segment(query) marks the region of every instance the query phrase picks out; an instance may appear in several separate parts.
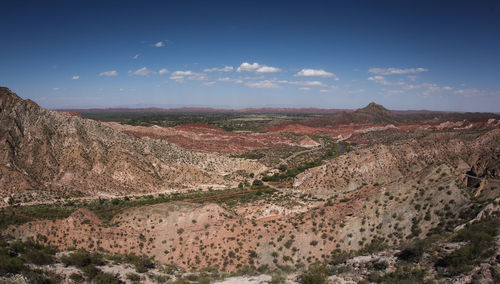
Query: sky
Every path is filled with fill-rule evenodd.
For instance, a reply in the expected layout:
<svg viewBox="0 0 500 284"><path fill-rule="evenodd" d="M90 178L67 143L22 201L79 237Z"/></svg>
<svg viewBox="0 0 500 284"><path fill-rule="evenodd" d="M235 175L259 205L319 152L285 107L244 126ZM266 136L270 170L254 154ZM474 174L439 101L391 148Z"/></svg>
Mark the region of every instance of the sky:
<svg viewBox="0 0 500 284"><path fill-rule="evenodd" d="M500 1L263 1L94 1L90 0L46 1L0 0L0 85L8 87L22 97L31 99L47 108L129 107L162 107L205 106L222 108L279 107L358 108L373 101L391 109L417 109L463 111L500 112Z"/></svg>

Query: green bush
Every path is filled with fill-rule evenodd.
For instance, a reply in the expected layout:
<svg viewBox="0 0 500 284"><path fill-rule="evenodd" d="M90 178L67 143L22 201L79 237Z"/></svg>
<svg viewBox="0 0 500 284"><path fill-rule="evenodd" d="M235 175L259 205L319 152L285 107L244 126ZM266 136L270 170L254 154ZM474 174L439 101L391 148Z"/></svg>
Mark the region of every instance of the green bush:
<svg viewBox="0 0 500 284"><path fill-rule="evenodd" d="M35 269L31 270L27 270L22 276L26 277L28 283L34 283L53 284L57 284L62 283L62 277L58 275L53 272L49 271L45 271L40 269Z"/></svg>
<svg viewBox="0 0 500 284"><path fill-rule="evenodd" d="M256 179L252 182L252 186L263 186L263 182L260 180Z"/></svg>
<svg viewBox="0 0 500 284"><path fill-rule="evenodd" d="M105 262L101 254L96 252L90 253L82 249L81 249L67 255L65 255L61 257L61 261L67 266L76 266L81 268L87 266L91 264L99 266L105 264Z"/></svg>
<svg viewBox="0 0 500 284"><path fill-rule="evenodd" d="M91 283L94 284L119 284L123 283L120 279L113 275L109 273L100 272L92 279Z"/></svg>
<svg viewBox="0 0 500 284"><path fill-rule="evenodd" d="M303 284L322 284L327 283L328 274L327 276L325 265L320 263L316 263L311 265L310 264L309 268L300 275L300 283Z"/></svg>
<svg viewBox="0 0 500 284"><path fill-rule="evenodd" d="M424 283L425 271L417 269L412 269L408 267L400 267L395 271L381 276L377 273L370 274L369 279L372 282L388 284L413 284Z"/></svg>
<svg viewBox="0 0 500 284"><path fill-rule="evenodd" d="M455 276L469 271L483 259L491 256L495 253L496 245L495 238L498 232L499 220L497 219L484 219L465 228L458 232L454 239L456 241L468 242L467 244L445 256L438 260L435 264L435 268L442 268L441 272L445 275L450 276Z"/></svg>
<svg viewBox="0 0 500 284"><path fill-rule="evenodd" d="M148 257L144 256L138 256L134 254L130 254L125 256L125 261L135 266L136 272L141 273L147 272L150 268L151 269L155 267L155 265L152 259Z"/></svg>
<svg viewBox="0 0 500 284"><path fill-rule="evenodd" d="M84 273L87 278L88 279L92 279L98 275L100 272L101 274L101 270L96 267L95 265L91 264L82 268L82 272Z"/></svg>
<svg viewBox="0 0 500 284"><path fill-rule="evenodd" d="M26 262L31 263L38 265L46 265L54 263L54 256L44 250L31 250L23 254L22 258L26 260Z"/></svg>
<svg viewBox="0 0 500 284"><path fill-rule="evenodd" d="M126 277L128 280L135 281L140 281L140 276L138 274L134 273L127 273Z"/></svg>
<svg viewBox="0 0 500 284"><path fill-rule="evenodd" d="M5 249L3 247L1 251L0 249L0 276L9 273L18 273L22 271L25 268L22 260L16 257L11 257L6 253L1 252Z"/></svg>
<svg viewBox="0 0 500 284"><path fill-rule="evenodd" d="M80 283L84 282L85 279L84 278L80 273L72 273L69 278L74 282L76 283Z"/></svg>

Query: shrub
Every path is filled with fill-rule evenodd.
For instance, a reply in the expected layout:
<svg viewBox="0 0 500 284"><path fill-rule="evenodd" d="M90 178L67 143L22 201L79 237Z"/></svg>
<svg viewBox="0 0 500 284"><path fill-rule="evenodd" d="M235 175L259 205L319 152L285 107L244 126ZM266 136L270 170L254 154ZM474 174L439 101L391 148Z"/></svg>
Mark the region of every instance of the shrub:
<svg viewBox="0 0 500 284"><path fill-rule="evenodd" d="M8 273L18 273L24 269L24 265L22 260L16 257L11 257L5 253L5 254L0 252L0 275L2 275ZM1 249L4 250L4 248Z"/></svg>
<svg viewBox="0 0 500 284"><path fill-rule="evenodd" d="M100 273L101 273L101 270L96 267L95 265L91 264L82 268L82 271L88 279L92 279L95 277Z"/></svg>
<svg viewBox="0 0 500 284"><path fill-rule="evenodd" d="M262 186L264 185L262 181L257 179L252 182L252 186Z"/></svg>
<svg viewBox="0 0 500 284"><path fill-rule="evenodd" d="M372 282L393 284L406 283L424 283L425 271L417 269L413 269L406 267L402 267L393 272L386 274L382 276L375 274L370 275L370 279Z"/></svg>
<svg viewBox="0 0 500 284"><path fill-rule="evenodd" d="M31 270L27 270L23 275L27 280L28 283L39 283L56 284L61 283L63 279L58 275L55 273L50 271L46 271L39 269L35 269Z"/></svg>
<svg viewBox="0 0 500 284"><path fill-rule="evenodd" d="M327 276L325 265L320 263L316 263L314 264L313 264L305 271L300 275L300 283L303 284L322 284L327 283L327 279L328 275Z"/></svg>
<svg viewBox="0 0 500 284"><path fill-rule="evenodd" d="M25 259L27 263L32 263L38 265L46 265L54 263L54 256L49 253L45 250L30 250L23 255L23 259Z"/></svg>
<svg viewBox="0 0 500 284"><path fill-rule="evenodd" d="M79 273L72 273L69 278L74 282L77 283L82 283L84 281L84 277Z"/></svg>
<svg viewBox="0 0 500 284"><path fill-rule="evenodd" d="M92 254L82 249L81 249L69 254L62 257L61 256L61 260L66 266L70 266L70 265L79 267L83 267L87 266L91 264L99 266L100 265L104 265L105 263L101 254L94 252Z"/></svg>
<svg viewBox="0 0 500 284"><path fill-rule="evenodd" d="M149 258L145 256L138 256L134 254L130 254L126 256L126 261L135 266L136 272L141 273L147 272L148 270L153 268L155 267L154 263L151 258Z"/></svg>
<svg viewBox="0 0 500 284"><path fill-rule="evenodd" d="M91 283L94 284L119 284L123 283L122 281L115 276L109 273L100 272L92 279Z"/></svg>
<svg viewBox="0 0 500 284"><path fill-rule="evenodd" d="M134 273L127 273L126 276L127 279L133 281L140 281L140 276L138 274Z"/></svg>
<svg viewBox="0 0 500 284"><path fill-rule="evenodd" d="M440 259L435 263L435 267L440 268L445 268L446 270L445 274L451 276L459 275L459 274L470 271L473 267L483 259L493 255L495 251L495 237L497 234L499 224L499 220L495 219L484 219L479 222L473 224L459 231L454 239L456 241L464 241L469 243L454 251Z"/></svg>

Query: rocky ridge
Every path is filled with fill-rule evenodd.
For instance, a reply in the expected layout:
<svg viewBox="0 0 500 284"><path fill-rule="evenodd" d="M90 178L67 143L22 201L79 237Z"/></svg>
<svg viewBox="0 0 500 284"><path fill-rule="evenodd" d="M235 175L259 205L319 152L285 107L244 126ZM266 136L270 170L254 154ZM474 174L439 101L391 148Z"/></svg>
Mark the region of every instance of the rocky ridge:
<svg viewBox="0 0 500 284"><path fill-rule="evenodd" d="M54 196L83 196L105 194L126 194L158 191L171 188L194 188L205 185L235 186L243 177L237 173L257 173L265 169L263 165L248 160L229 158L221 155L191 152L164 141L147 138L137 139L103 125L98 122L74 116L69 116L42 108L32 101L22 99L3 86L0 90L0 147L2 155L0 157L0 196L19 195L23 194L24 198L35 199L49 192Z"/></svg>

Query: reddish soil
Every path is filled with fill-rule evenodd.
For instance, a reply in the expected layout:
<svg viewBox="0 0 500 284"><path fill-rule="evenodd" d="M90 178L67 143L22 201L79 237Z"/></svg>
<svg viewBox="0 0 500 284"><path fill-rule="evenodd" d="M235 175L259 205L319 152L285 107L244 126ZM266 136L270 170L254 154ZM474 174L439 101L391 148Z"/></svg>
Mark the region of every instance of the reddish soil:
<svg viewBox="0 0 500 284"><path fill-rule="evenodd" d="M175 144L187 149L195 151L241 154L256 149L296 145L296 142L278 133L246 133L228 132L216 127L201 123L193 124L188 124L172 127L167 127L151 126L153 127L123 125L112 122L103 123L114 129L125 133L132 137L148 137L156 139L161 139Z"/></svg>

